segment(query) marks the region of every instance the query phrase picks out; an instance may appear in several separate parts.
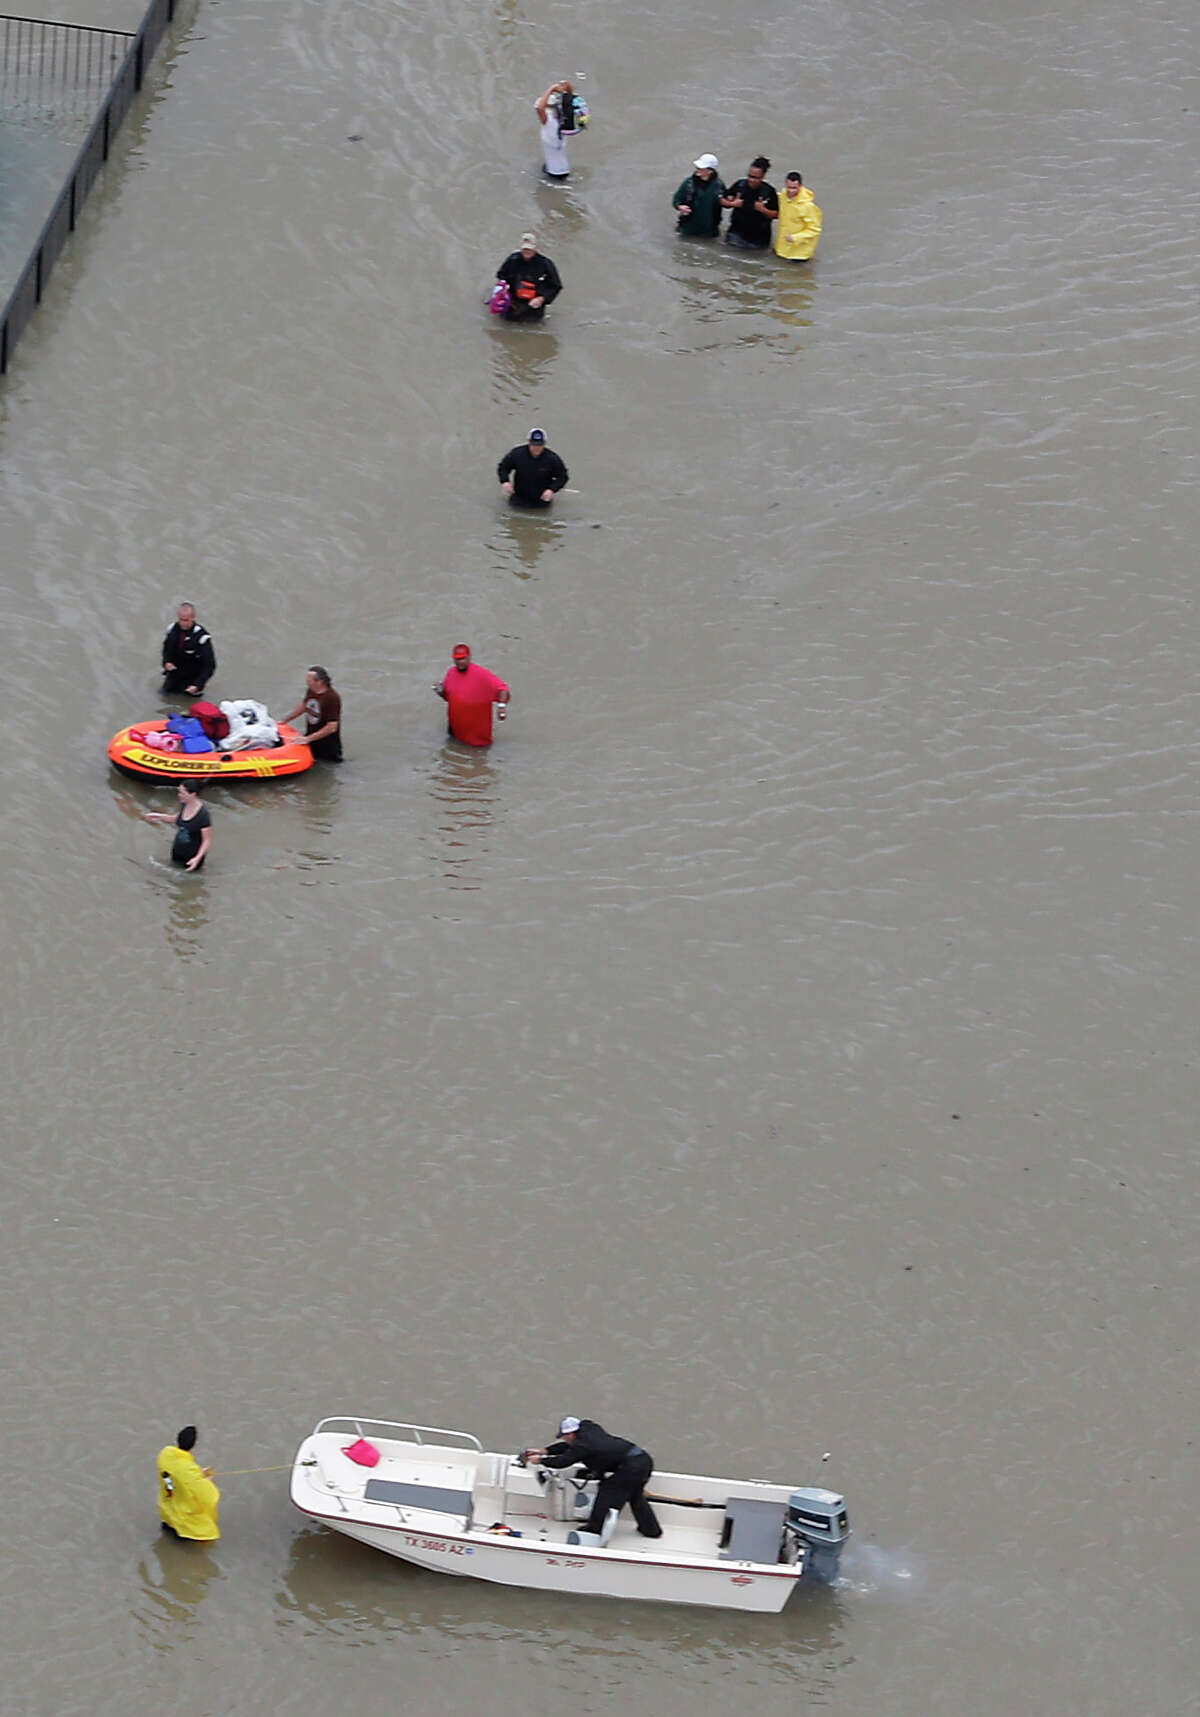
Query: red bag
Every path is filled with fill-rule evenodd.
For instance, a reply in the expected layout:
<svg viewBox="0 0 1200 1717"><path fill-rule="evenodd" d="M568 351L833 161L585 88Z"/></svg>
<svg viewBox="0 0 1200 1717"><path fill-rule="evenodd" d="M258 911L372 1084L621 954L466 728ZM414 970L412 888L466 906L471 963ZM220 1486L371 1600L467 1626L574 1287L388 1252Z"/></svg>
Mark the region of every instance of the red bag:
<svg viewBox="0 0 1200 1717"><path fill-rule="evenodd" d="M343 1448L342 1452L350 1459L358 1464L368 1467L373 1467L378 1464L381 1457L380 1452L374 1445L364 1438L360 1437L357 1441Z"/></svg>
<svg viewBox="0 0 1200 1717"><path fill-rule="evenodd" d="M208 701L201 700L191 704L188 714L200 722L207 737L215 743L228 736L230 729L230 724L228 719L218 706Z"/></svg>

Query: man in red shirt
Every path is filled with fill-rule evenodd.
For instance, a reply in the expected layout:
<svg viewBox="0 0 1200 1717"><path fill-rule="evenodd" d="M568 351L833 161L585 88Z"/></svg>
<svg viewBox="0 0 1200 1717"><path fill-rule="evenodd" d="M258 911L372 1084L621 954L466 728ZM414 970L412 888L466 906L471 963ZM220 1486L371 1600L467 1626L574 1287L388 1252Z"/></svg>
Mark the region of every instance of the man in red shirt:
<svg viewBox="0 0 1200 1717"><path fill-rule="evenodd" d="M498 705L498 719L505 720L511 690L502 680L480 665L472 663L470 648L461 642L453 647L453 668L434 689L448 704L448 727L450 735L463 743L474 746L487 746L493 741L492 704Z"/></svg>

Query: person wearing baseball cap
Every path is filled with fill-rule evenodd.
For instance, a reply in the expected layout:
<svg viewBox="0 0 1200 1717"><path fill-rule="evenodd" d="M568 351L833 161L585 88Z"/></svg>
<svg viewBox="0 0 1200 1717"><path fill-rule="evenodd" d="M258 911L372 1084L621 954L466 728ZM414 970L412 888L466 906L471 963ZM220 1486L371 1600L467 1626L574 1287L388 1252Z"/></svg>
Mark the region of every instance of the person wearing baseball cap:
<svg viewBox="0 0 1200 1717"><path fill-rule="evenodd" d="M671 200L678 216L677 231L681 236L713 238L719 236L725 187L718 175L719 161L716 155L704 152L693 163L691 174L684 180Z"/></svg>
<svg viewBox="0 0 1200 1717"><path fill-rule="evenodd" d="M530 431L526 444L511 448L500 461L497 468L498 479L510 502L529 507L545 507L551 504L556 493L564 487L569 477L568 469L560 456L547 446L544 429L535 426Z"/></svg>
<svg viewBox="0 0 1200 1717"><path fill-rule="evenodd" d="M496 278L508 285L511 297L509 308L504 312L505 319L512 321L541 320L546 308L562 291L562 282L554 263L537 250L537 235L530 230L521 235L520 248L507 256L498 269Z"/></svg>
<svg viewBox="0 0 1200 1717"><path fill-rule="evenodd" d="M558 1439L543 1450L524 1450L525 1461L553 1469L584 1466L588 1477L600 1479L586 1532L599 1537L610 1510L629 1505L640 1534L653 1539L662 1536L662 1528L644 1492L653 1470L653 1460L642 1447L606 1432L597 1422L568 1415L560 1420Z"/></svg>
<svg viewBox="0 0 1200 1717"><path fill-rule="evenodd" d="M452 650L452 668L433 689L448 704L448 729L450 736L464 744L480 747L490 745L493 736L492 717L493 704L497 705L497 717L504 721L511 695L506 683L480 665L472 662L470 647L464 643L457 643Z"/></svg>

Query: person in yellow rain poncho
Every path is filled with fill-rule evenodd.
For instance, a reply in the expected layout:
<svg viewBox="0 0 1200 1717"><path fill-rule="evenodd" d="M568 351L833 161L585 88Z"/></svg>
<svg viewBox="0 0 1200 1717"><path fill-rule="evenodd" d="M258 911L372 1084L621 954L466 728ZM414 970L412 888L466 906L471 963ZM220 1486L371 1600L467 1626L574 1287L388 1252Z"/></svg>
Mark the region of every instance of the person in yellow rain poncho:
<svg viewBox="0 0 1200 1717"><path fill-rule="evenodd" d="M159 1509L163 1527L179 1538L200 1541L216 1541L220 1536L217 1518L220 1493L212 1478L212 1469L199 1466L192 1452L197 1438L196 1427L187 1425L178 1433L176 1443L165 1446L157 1457Z"/></svg>
<svg viewBox="0 0 1200 1717"><path fill-rule="evenodd" d="M810 190L804 186L800 172L787 173L783 194L779 198L779 209L775 245L776 254L788 260L808 260L814 255L822 232L823 218Z"/></svg>

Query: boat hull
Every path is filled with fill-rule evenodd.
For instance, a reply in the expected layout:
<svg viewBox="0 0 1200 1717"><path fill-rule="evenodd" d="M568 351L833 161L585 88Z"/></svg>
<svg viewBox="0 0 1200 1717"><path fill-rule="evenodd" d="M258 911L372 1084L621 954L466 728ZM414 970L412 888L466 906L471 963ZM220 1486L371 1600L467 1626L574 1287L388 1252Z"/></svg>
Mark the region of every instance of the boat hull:
<svg viewBox="0 0 1200 1717"><path fill-rule="evenodd" d="M782 1611L800 1575L790 1567L766 1573L729 1564L719 1568L693 1566L636 1555L624 1558L507 1538L488 1539L486 1533L447 1534L404 1528L387 1528L315 1515L308 1516L359 1542L431 1571L535 1590L766 1613Z"/></svg>

